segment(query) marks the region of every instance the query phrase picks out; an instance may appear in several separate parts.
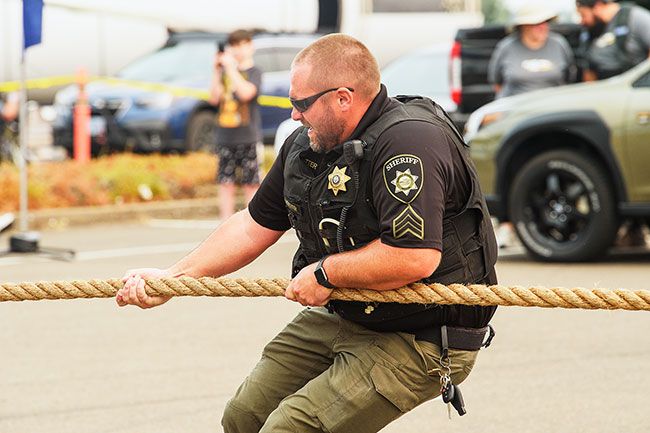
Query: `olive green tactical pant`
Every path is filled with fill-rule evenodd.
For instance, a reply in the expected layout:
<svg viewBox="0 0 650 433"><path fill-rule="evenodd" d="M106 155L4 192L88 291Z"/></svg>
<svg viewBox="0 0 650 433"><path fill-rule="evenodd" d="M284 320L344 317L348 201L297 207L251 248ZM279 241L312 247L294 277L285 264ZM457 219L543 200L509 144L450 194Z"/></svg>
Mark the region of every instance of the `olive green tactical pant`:
<svg viewBox="0 0 650 433"><path fill-rule="evenodd" d="M260 361L226 406L222 421L225 433L306 433L310 432L353 433L377 432L386 425L414 407L439 395L440 348L434 344L415 340L411 334L374 332L330 313L323 307L304 310L276 337L265 348ZM456 384L461 383L471 371L478 352L450 350L452 381Z"/></svg>

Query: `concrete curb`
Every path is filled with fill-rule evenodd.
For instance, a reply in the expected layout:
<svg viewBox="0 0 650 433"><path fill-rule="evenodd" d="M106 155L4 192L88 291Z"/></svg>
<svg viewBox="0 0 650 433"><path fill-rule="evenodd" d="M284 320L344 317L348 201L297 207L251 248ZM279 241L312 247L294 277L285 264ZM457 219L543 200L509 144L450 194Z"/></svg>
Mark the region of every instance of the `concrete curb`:
<svg viewBox="0 0 650 433"><path fill-rule="evenodd" d="M180 219L184 218L217 217L219 213L217 198L175 200L141 203L131 203L115 205L48 209L29 212L29 229L58 229L67 227L100 223L120 222L152 218L173 218ZM14 230L18 224L14 224ZM17 220L19 215L15 214Z"/></svg>

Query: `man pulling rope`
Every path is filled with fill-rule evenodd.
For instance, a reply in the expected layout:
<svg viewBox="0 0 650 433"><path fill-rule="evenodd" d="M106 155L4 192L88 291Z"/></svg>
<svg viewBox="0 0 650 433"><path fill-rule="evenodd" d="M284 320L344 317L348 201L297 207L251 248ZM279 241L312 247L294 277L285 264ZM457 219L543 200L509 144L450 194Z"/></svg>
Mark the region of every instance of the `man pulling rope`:
<svg viewBox="0 0 650 433"><path fill-rule="evenodd" d="M446 113L435 102L421 97L390 98L380 81L377 61L360 41L340 33L320 38L297 55L292 64L290 99L293 107L292 118L304 124L288 138L270 172L247 209L226 220L199 247L168 269L139 269L128 271L116 298L118 305L151 308L167 302L170 296L148 296L145 290L145 278L222 276L231 273L254 260L293 226L301 240L284 297L307 307L263 350L262 358L227 405L222 421L225 432L375 432L416 406L441 394L462 415L465 410L458 385L467 377L486 338L495 306L381 303L331 299L336 287L363 287L379 292L416 282L496 284L496 244L486 206L468 150Z"/></svg>

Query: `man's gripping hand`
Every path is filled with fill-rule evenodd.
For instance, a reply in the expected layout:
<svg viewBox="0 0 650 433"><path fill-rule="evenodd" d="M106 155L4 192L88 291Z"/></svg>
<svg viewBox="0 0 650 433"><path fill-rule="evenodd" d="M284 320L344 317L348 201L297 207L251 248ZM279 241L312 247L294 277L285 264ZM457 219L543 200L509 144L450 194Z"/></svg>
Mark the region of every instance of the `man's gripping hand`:
<svg viewBox="0 0 650 433"><path fill-rule="evenodd" d="M314 272L318 264L314 263L302 269L290 282L285 292L285 297L290 300L298 302L305 306L325 306L329 300L332 290L322 286L317 281Z"/></svg>
<svg viewBox="0 0 650 433"><path fill-rule="evenodd" d="M145 293L145 279L153 279L173 277L177 276L168 270L153 268L141 268L127 271L122 279L124 283L123 287L117 292L116 299L118 306L122 307L128 305L135 305L143 309L153 308L166 302L172 297L168 296L150 296Z"/></svg>

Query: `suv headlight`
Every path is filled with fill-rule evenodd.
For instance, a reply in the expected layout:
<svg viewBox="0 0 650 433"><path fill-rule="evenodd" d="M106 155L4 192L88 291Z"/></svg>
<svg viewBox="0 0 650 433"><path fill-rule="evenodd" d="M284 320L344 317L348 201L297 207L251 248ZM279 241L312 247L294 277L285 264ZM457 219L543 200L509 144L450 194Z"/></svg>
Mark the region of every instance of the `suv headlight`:
<svg viewBox="0 0 650 433"><path fill-rule="evenodd" d="M469 143L479 131L483 127L500 120L508 114L508 110L506 110L501 106L496 105L494 106L485 106L480 108L470 115L466 123L464 137L466 142Z"/></svg>

